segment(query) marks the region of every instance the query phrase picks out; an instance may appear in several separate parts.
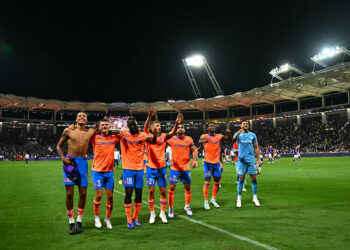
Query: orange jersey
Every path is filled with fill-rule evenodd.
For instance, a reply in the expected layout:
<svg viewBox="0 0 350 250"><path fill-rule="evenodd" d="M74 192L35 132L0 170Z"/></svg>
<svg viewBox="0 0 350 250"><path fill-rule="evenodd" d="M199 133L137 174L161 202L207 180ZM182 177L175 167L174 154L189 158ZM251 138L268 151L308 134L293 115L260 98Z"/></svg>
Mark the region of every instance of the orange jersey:
<svg viewBox="0 0 350 250"><path fill-rule="evenodd" d="M212 163L215 164L220 162L220 143L223 137L223 135L222 134L218 134L210 135L209 133L201 135L203 136L200 137L208 140L208 142L204 143L203 143L205 154L204 161L208 163Z"/></svg>
<svg viewBox="0 0 350 250"><path fill-rule="evenodd" d="M114 168L114 154L115 144L120 141L117 135L112 135L106 136L99 134L100 135L95 135L91 137L90 142L92 143L94 152L94 156L91 170L101 172L109 172L113 170Z"/></svg>
<svg viewBox="0 0 350 250"><path fill-rule="evenodd" d="M192 138L188 136L185 136L181 138L177 137L179 136L175 136L170 139L167 142L171 147L172 152L171 169L178 171L186 171L190 170L190 149L192 145L194 145Z"/></svg>
<svg viewBox="0 0 350 250"><path fill-rule="evenodd" d="M123 135L119 135L119 138L121 138L120 142L122 155L122 163L123 169L136 170L143 170L144 164L143 165L144 158L143 154L144 148L144 144L147 138L151 137L150 136L143 132L139 132L138 134L133 135L128 131L126 131Z"/></svg>
<svg viewBox="0 0 350 250"><path fill-rule="evenodd" d="M146 165L151 168L156 169L166 167L165 156L165 150L167 138L165 133L163 133L158 136L157 137L157 143L155 144L146 143L147 153L147 161Z"/></svg>

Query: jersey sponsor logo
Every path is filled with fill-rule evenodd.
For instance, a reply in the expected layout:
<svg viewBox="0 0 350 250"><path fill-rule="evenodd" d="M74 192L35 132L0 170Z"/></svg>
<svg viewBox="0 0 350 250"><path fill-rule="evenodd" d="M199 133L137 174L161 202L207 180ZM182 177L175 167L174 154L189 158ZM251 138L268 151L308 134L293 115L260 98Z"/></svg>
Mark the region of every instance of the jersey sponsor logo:
<svg viewBox="0 0 350 250"><path fill-rule="evenodd" d="M219 140L214 141L208 140L208 143L215 144L221 143L219 141Z"/></svg>
<svg viewBox="0 0 350 250"><path fill-rule="evenodd" d="M252 140L241 140L240 143L252 143Z"/></svg>
<svg viewBox="0 0 350 250"><path fill-rule="evenodd" d="M112 142L98 142L97 145L114 145L114 143Z"/></svg>
<svg viewBox="0 0 350 250"><path fill-rule="evenodd" d="M131 141L126 139L125 141L130 144L140 144L143 142L141 141Z"/></svg>
<svg viewBox="0 0 350 250"><path fill-rule="evenodd" d="M175 143L174 146L176 147L185 148L189 148L189 145L183 145Z"/></svg>

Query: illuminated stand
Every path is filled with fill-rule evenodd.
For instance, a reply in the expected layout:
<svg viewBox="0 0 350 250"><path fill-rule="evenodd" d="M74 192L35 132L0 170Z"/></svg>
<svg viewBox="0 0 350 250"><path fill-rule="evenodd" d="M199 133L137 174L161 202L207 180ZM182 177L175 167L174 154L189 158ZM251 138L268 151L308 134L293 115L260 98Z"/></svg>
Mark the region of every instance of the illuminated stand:
<svg viewBox="0 0 350 250"><path fill-rule="evenodd" d="M190 82L194 92L196 98L202 98L202 96L200 92L197 84L192 72L191 67L191 66L196 67L204 67L217 94L218 95L223 95L223 92L218 83L211 69L204 56L197 55L184 59L182 59L184 65Z"/></svg>

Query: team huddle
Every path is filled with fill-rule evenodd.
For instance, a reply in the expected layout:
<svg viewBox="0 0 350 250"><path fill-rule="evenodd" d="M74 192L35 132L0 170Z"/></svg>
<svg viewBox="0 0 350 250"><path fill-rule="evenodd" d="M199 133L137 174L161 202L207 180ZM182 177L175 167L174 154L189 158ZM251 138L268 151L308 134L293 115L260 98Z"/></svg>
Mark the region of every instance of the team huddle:
<svg viewBox="0 0 350 250"><path fill-rule="evenodd" d="M148 188L148 204L150 212L149 224L154 224L156 219L155 206L155 186L157 182L160 193L160 210L159 217L163 223L168 223L165 212L168 204L168 218L174 218L174 193L179 180L184 184L185 194L185 204L184 209L189 217L193 215L190 205L191 201L191 181L190 168L197 167L198 150L191 137L185 135L185 127L181 123L183 119L182 114L178 114L174 127L169 133L162 133L159 121L151 121L156 114L152 107L148 113L148 117L145 123L143 132L139 130L135 119L130 118L127 123L128 130L115 131L110 130L110 123L106 118L99 121L98 128L86 128L87 118L86 113L81 112L77 115L76 124L65 129L57 145L57 151L63 163L63 183L66 189L66 204L69 221L68 234L81 233L83 230L82 221L85 210L86 194L88 183L88 166L86 154L89 142L93 147L94 155L91 169L91 173L95 194L93 202L96 228L102 228L99 213L103 191L103 187L106 191L106 216L104 220L108 229L113 229L110 219L113 207L114 173L114 151L116 143L120 143L123 172L123 177L122 181L125 189L125 195L124 204L128 228L133 229L142 225L138 218L142 203L142 190L144 186L144 170L146 174L146 180ZM204 149L204 183L203 187L204 209L209 210L211 205L217 208L221 207L216 201L216 197L219 190L222 170L222 165L220 161L220 143L224 140L231 140L238 145L236 161L236 170L239 177L237 188L238 193L236 206L241 208L241 196L246 174L250 174L253 193L253 201L256 206L260 206L257 196L257 189L255 155L257 156L257 165L262 166L256 135L248 130L248 122L242 122L240 130L231 138L231 131L227 129L224 135L215 133L215 123L207 124L207 134L203 134L200 138L199 143ZM75 222L73 205L74 185L78 185L79 191L78 216ZM169 186L167 193L167 171L165 155L165 149L168 144L171 148L172 152L168 182ZM211 198L208 202L209 188L212 177L214 181ZM67 155L64 154L62 147L67 142L68 150ZM132 206L132 195L135 190L134 204Z"/></svg>

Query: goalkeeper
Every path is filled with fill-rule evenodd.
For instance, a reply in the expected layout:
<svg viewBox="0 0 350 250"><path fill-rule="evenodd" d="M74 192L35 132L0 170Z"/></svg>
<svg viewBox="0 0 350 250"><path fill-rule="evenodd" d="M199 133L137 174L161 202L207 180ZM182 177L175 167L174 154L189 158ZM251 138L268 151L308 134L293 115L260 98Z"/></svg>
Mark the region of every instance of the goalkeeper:
<svg viewBox="0 0 350 250"><path fill-rule="evenodd" d="M261 206L257 198L257 185L256 174L257 172L254 166L255 164L255 158L254 151L258 158L257 162L260 167L262 164L260 158L260 154L256 135L252 132L248 131L249 126L247 121L243 121L241 124L241 128L234 136L232 140L234 144L237 140L238 148L238 160L236 164L237 171L239 175L239 179L237 187L237 193L238 193L236 206L239 208L241 207L241 197L244 180L246 173L250 174L251 183L253 192L253 202L257 207Z"/></svg>

